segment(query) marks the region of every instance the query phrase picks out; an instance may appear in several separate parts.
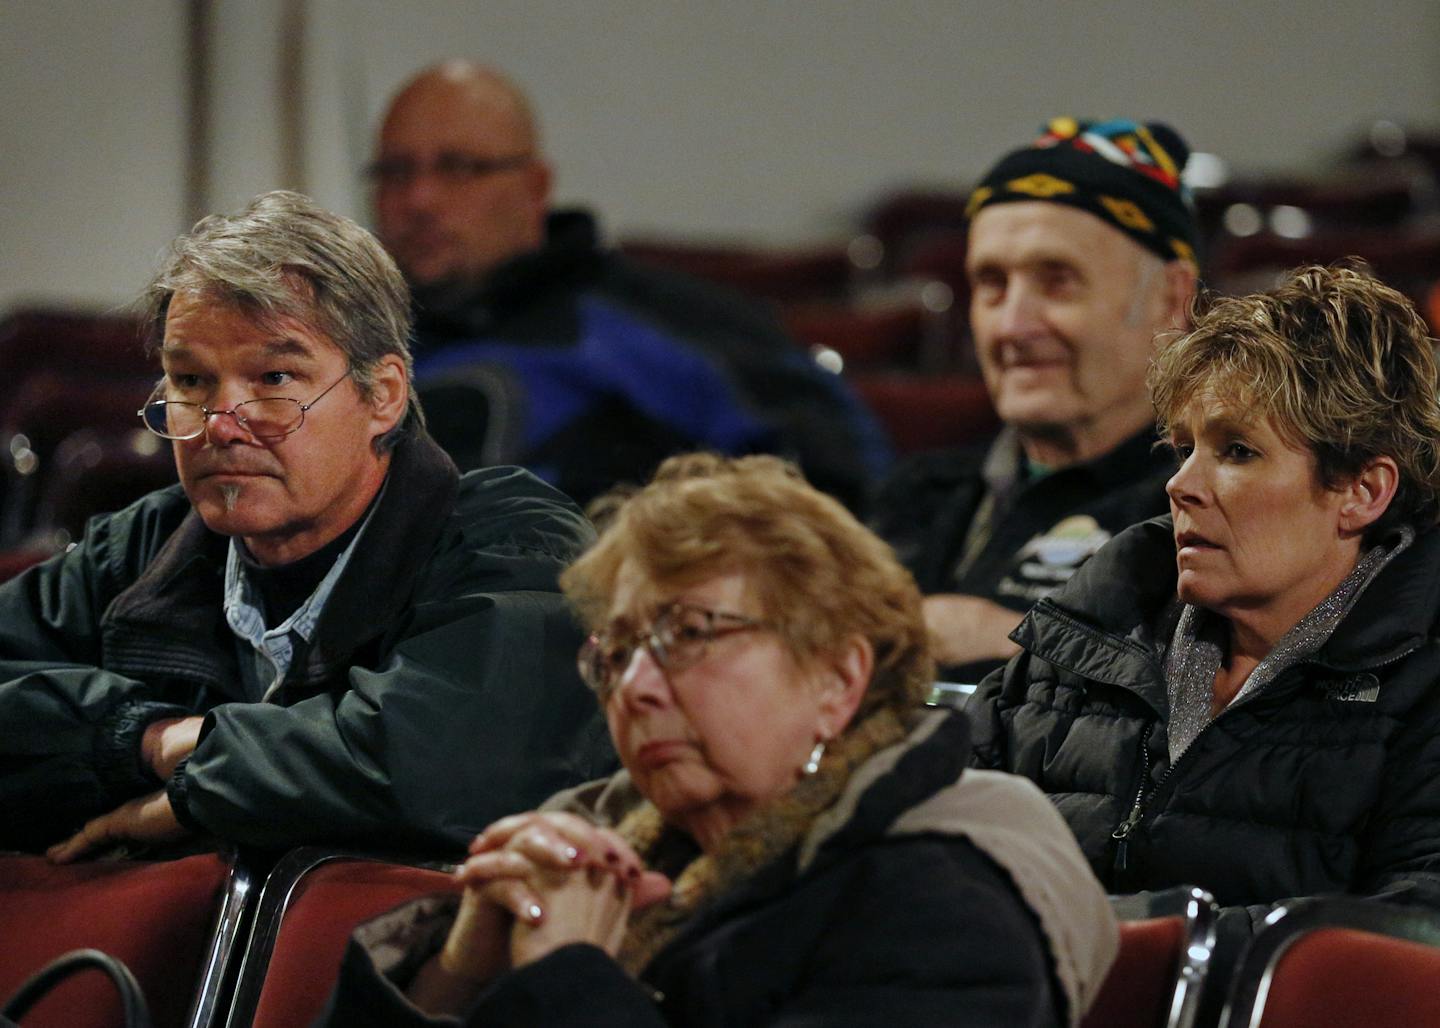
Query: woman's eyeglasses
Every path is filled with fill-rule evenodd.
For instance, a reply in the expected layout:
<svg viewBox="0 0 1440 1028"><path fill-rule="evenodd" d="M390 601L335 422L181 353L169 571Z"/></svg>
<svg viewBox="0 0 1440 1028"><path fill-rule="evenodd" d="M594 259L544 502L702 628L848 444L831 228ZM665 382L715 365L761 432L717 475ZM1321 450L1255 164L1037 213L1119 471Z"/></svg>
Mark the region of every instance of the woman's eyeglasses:
<svg viewBox="0 0 1440 1028"><path fill-rule="evenodd" d="M617 638L607 631L591 635L579 651L578 666L583 680L603 701L608 699L633 659L638 648L645 647L663 671L674 672L695 665L705 658L711 641L727 635L751 630L772 630L777 627L770 622L684 603L675 603L663 609L654 619L648 629Z"/></svg>

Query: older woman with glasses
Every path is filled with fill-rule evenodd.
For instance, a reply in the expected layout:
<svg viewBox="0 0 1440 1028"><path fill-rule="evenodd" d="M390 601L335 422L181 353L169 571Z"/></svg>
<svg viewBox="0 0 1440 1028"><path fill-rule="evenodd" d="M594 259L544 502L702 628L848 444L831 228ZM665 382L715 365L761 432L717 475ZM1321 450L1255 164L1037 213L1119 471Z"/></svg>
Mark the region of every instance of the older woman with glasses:
<svg viewBox="0 0 1440 1028"><path fill-rule="evenodd" d="M962 715L919 708L932 674L917 590L885 545L776 458L672 458L648 487L619 504L597 545L568 570L562 585L593 632L580 657L582 673L603 706L624 772L557 798L540 812L502 819L478 837L458 877L467 885L461 901L423 900L360 929L329 1016L334 1025L428 1023L423 1016L455 1015L465 1024L610 1025L1064 1024L1078 1022L1114 954L1116 931L1105 897L1058 816L1034 787L1013 776L968 770L968 725Z"/></svg>
<svg viewBox="0 0 1440 1028"><path fill-rule="evenodd" d="M1135 893L1187 882L1206 887L1222 905L1222 939L1238 945L1281 899L1325 893L1352 893L1440 907L1440 535L1440 427L1436 363L1427 327L1407 299L1356 268L1300 268L1269 293L1214 300L1188 333L1161 343L1151 375L1152 398L1177 466L1167 486L1172 513L1116 536L1058 595L1035 606L1015 634L1023 652L982 684L966 709L976 723L977 762L1029 776L1051 794L1102 880L1115 892Z"/></svg>

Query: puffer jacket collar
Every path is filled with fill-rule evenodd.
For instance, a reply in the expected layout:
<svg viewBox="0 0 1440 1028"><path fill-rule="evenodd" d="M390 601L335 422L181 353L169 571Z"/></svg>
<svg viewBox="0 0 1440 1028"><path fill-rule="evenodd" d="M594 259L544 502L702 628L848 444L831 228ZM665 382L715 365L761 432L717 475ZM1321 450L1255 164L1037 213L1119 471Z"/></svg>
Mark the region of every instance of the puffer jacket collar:
<svg viewBox="0 0 1440 1028"><path fill-rule="evenodd" d="M1176 573L1171 516L1166 515L1132 526L1101 549L1057 594L1038 603L1010 637L1025 649L1063 670L1133 692L1160 713L1167 709L1165 685L1152 632L1156 617L1175 594ZM1419 535L1406 553L1386 566L1360 597L1354 608L1310 661L1337 672L1353 672L1389 662L1415 649L1431 632L1431 613L1440 603L1440 533L1430 531Z"/></svg>
<svg viewBox="0 0 1440 1028"><path fill-rule="evenodd" d="M306 660L291 668L285 689L315 690L349 662L351 655L391 627L412 592L416 574L437 541L457 491L458 473L448 457L422 429L408 431L395 446L384 493L346 572L327 602ZM210 531L192 509L139 578L115 598L103 617L103 643L107 668L143 678L173 677L230 695L235 683L234 640L223 617L222 592L228 537Z"/></svg>

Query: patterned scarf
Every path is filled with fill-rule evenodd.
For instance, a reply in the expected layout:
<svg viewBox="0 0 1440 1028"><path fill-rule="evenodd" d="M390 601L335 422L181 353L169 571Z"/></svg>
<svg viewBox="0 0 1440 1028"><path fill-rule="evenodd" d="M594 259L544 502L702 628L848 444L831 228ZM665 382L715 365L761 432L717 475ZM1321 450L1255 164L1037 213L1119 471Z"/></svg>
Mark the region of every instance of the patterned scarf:
<svg viewBox="0 0 1440 1028"><path fill-rule="evenodd" d="M671 897L632 915L618 960L634 978L708 900L725 895L761 869L794 848L805 836L819 815L836 803L855 769L880 750L904 739L905 730L897 713L885 707L856 722L829 745L816 773L803 777L789 792L743 819L730 831L717 850L694 857L674 876ZM686 841L679 829L665 823L654 805L646 801L625 817L617 829L649 866L667 871L658 855Z"/></svg>

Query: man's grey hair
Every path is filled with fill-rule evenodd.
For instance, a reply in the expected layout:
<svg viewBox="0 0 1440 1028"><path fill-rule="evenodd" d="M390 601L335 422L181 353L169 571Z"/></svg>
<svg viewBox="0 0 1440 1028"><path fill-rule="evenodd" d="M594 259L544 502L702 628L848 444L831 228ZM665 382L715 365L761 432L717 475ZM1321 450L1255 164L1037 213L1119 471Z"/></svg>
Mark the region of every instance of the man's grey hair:
<svg viewBox="0 0 1440 1028"><path fill-rule="evenodd" d="M173 242L165 263L141 295L147 352L157 353L163 342L169 305L177 291L200 293L232 306L264 324L283 317L292 318L333 341L347 357L350 372L364 398L372 396L374 371L385 355L401 356L410 388L407 414L395 428L374 440L377 452L387 452L407 429L424 427L424 418L413 388L413 361L409 344L412 320L408 288L397 266L372 234L349 219L324 210L307 197L287 190L261 194L235 215L209 215Z"/></svg>

